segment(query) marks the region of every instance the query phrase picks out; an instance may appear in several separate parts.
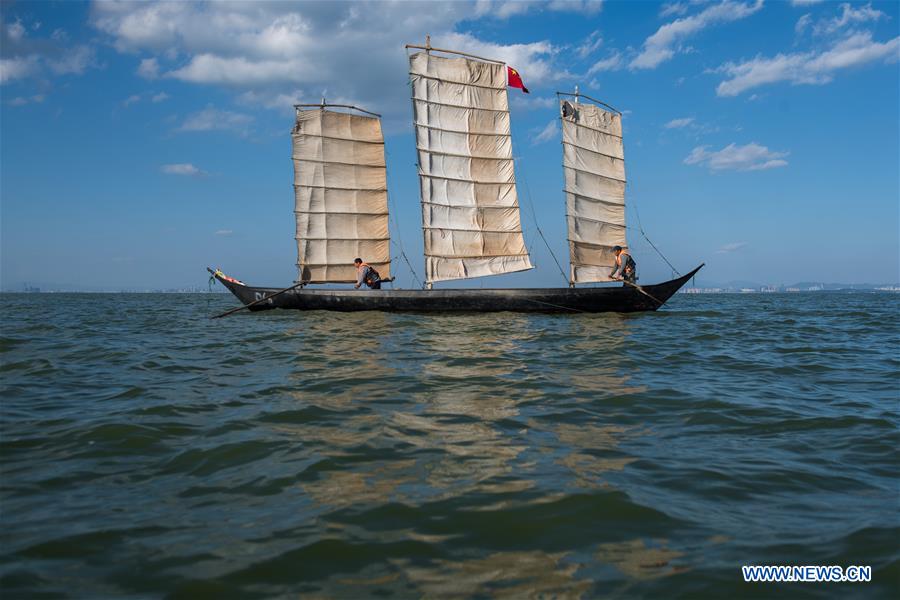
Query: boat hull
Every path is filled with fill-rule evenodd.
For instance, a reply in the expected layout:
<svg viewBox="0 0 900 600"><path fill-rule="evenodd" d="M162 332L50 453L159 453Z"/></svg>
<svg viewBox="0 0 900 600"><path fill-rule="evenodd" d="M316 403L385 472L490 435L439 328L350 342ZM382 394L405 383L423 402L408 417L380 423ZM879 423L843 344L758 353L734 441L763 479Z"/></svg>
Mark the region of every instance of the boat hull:
<svg viewBox="0 0 900 600"><path fill-rule="evenodd" d="M680 278L657 284L638 287L625 285L616 287L499 289L396 290L392 289L372 290L324 289L296 288L269 298L282 290L278 288L246 286L227 280L210 269L211 273L245 305L257 303L247 309L253 311L270 310L275 308L301 310L420 312L454 313L467 312L499 312L503 311L553 313L641 312L657 310L702 268L703 264Z"/></svg>

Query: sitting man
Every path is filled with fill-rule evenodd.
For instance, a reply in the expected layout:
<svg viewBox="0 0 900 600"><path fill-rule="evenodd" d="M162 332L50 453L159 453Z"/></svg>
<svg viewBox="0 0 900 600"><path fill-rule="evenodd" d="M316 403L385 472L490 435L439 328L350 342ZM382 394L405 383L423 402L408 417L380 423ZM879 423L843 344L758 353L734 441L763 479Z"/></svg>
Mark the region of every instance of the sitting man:
<svg viewBox="0 0 900 600"><path fill-rule="evenodd" d="M620 246L616 245L613 249L615 256L615 267L610 274L610 278L620 280L634 284L636 280L636 263L629 253Z"/></svg>
<svg viewBox="0 0 900 600"><path fill-rule="evenodd" d="M357 290L364 283L371 289L381 289L381 284L382 280L378 272L360 258L355 258L354 263L357 269L357 283L354 285Z"/></svg>

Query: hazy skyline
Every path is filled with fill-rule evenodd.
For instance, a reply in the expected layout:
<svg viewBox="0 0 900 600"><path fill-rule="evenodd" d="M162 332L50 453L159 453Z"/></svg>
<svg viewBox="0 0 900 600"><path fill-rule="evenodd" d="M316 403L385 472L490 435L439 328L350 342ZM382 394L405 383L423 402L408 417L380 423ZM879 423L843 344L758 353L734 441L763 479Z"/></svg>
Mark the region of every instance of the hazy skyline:
<svg viewBox="0 0 900 600"><path fill-rule="evenodd" d="M670 270L640 235L639 224L682 273L705 261L702 280L792 284L799 281L872 283L900 281L900 72L900 16L897 3L768 2L750 1L639 3L554 0L550 2L100 3L58 2L3 3L0 77L0 286L42 281L98 287L184 287L204 284L208 264L253 284L287 285L296 277L290 132L295 102L342 101L383 114L396 274L403 288L416 285L400 255L400 243L421 280L423 274L421 222L404 43L422 43L429 33L434 45L505 60L521 73L531 95L510 88L512 129L525 236L537 270L467 282L469 286L565 285L536 229L534 215L564 269L568 259L555 91L579 89L624 111L629 237L645 283L669 278Z"/></svg>

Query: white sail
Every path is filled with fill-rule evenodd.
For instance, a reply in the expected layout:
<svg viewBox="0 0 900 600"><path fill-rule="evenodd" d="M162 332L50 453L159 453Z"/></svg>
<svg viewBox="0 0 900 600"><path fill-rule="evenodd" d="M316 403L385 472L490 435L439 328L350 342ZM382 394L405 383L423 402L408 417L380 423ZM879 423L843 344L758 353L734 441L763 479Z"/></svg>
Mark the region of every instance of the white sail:
<svg viewBox="0 0 900 600"><path fill-rule="evenodd" d="M355 282L358 274L352 260L359 257L376 269L383 278L390 277L390 264L386 175L383 137L379 118L323 109L297 110L296 125L292 134L295 177L295 206L299 280L316 283L333 282Z"/></svg>
<svg viewBox="0 0 900 600"><path fill-rule="evenodd" d="M626 247L625 197L625 172L621 122L621 115L604 110L594 105L561 100L560 106L562 125L563 160L571 270L570 277L573 283L607 281L616 261L612 248L616 245Z"/></svg>
<svg viewBox="0 0 900 600"><path fill-rule="evenodd" d="M513 164L506 82L506 68L504 64L461 58L446 58L419 51L410 57L410 72L419 166L427 282L495 275L532 268L522 233Z"/></svg>

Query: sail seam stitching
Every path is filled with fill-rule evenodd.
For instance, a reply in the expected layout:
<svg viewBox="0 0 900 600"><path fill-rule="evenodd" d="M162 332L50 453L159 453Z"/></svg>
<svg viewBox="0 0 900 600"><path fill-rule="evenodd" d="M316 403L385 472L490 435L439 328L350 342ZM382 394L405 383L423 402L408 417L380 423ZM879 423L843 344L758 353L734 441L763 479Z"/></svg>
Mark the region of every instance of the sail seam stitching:
<svg viewBox="0 0 900 600"><path fill-rule="evenodd" d="M302 241L306 242L311 241L389 241L390 237L366 238L357 237L349 238L332 238L334 237L325 238L299 237L295 236L295 240L299 242Z"/></svg>
<svg viewBox="0 0 900 600"><path fill-rule="evenodd" d="M310 162L324 164L333 164L358 167L371 168L386 169L386 164L372 165L357 163L352 163L337 161L330 161L322 159L304 158L300 158L292 156L292 160L297 160L303 162Z"/></svg>
<svg viewBox="0 0 900 600"><path fill-rule="evenodd" d="M495 133L482 133L466 131L446 129L439 127L427 125L416 122L413 124L418 127L435 130L448 133L460 134L470 136L483 136L506 137L511 137L511 134Z"/></svg>
<svg viewBox="0 0 900 600"><path fill-rule="evenodd" d="M581 150L616 160L625 161L624 157L620 157L605 153L594 150L575 144L569 142L563 141L563 146L569 146Z"/></svg>
<svg viewBox="0 0 900 600"><path fill-rule="evenodd" d="M475 206L453 205L445 204L422 200L420 204L426 204L435 206L439 206L456 209L496 210L506 210L518 208L518 205L504 206Z"/></svg>
<svg viewBox="0 0 900 600"><path fill-rule="evenodd" d="M472 179L463 179L427 174L420 171L418 176L439 179L462 182L463 183L470 183L488 185L515 185L515 180L503 182L487 181L480 181Z"/></svg>
<svg viewBox="0 0 900 600"><path fill-rule="evenodd" d="M485 160L508 161L512 161L514 160L512 156L508 157L496 157L480 156L468 155L453 153L429 150L430 149L422 148L417 146L415 150L422 152L426 152L430 154L445 156Z"/></svg>
<svg viewBox="0 0 900 600"><path fill-rule="evenodd" d="M444 106L463 109L476 110L509 114L510 113L509 109L496 109L454 104L444 103L426 99L414 97L412 100L440 106Z"/></svg>
<svg viewBox="0 0 900 600"><path fill-rule="evenodd" d="M474 229L453 228L423 225L423 229L447 231L481 233L502 234L521 234L523 230L496 230Z"/></svg>
<svg viewBox="0 0 900 600"><path fill-rule="evenodd" d="M582 198L594 203L600 203L612 206L624 208L626 206L625 202L619 203L608 200L603 199L582 194L575 191L567 188L563 188L563 192Z"/></svg>
<svg viewBox="0 0 900 600"><path fill-rule="evenodd" d="M314 214L337 215L348 215L371 216L389 216L389 212L364 212L342 211L310 211L298 210L294 209L294 214Z"/></svg>
<svg viewBox="0 0 900 600"><path fill-rule="evenodd" d="M623 136L608 132L595 127L593 127L572 121L568 119L564 119L560 116L560 120L564 121L576 126L576 127L580 127L603 134L611 136L620 139L624 139Z"/></svg>
<svg viewBox="0 0 900 600"><path fill-rule="evenodd" d="M497 87L473 83L463 82L445 79L433 76L410 71L410 76L439 82L440 83L465 86L491 90L498 92L504 92L507 86Z"/></svg>
<svg viewBox="0 0 900 600"><path fill-rule="evenodd" d="M591 218L587 217L577 216L568 212L566 217L581 220L585 220L591 222L598 223L615 227L619 227L624 229L628 229L626 225L621 225L609 221L605 221Z"/></svg>
<svg viewBox="0 0 900 600"><path fill-rule="evenodd" d="M320 185L298 184L293 184L295 188L299 188L306 187L304 188L323 189L330 190L353 191L382 192L387 192L387 188L348 188Z"/></svg>
<svg viewBox="0 0 900 600"><path fill-rule="evenodd" d="M570 166L564 164L563 168L569 169L580 172L616 181L623 183L627 183L627 180L609 176L579 168Z"/></svg>
<svg viewBox="0 0 900 600"><path fill-rule="evenodd" d="M329 136L320 134L315 134L292 131L292 137L302 137L317 138L361 143L379 145L383 146L385 141L377 141L365 140L350 138L345 138L333 136Z"/></svg>
<svg viewBox="0 0 900 600"><path fill-rule="evenodd" d="M528 252L520 254L492 254L470 255L462 255L464 256L452 255L424 254L426 257L448 259L485 259L490 258L513 257L523 257L530 258Z"/></svg>

